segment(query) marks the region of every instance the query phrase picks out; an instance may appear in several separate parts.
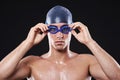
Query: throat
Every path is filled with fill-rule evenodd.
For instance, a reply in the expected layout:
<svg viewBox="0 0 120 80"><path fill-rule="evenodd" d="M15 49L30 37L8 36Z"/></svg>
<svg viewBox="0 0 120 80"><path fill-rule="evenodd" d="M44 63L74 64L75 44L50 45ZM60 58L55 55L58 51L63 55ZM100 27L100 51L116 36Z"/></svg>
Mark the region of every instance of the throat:
<svg viewBox="0 0 120 80"><path fill-rule="evenodd" d="M65 63L69 58L69 57L68 53L58 53L51 55L51 60L56 64L62 64L60 65L64 64L65 64Z"/></svg>
<svg viewBox="0 0 120 80"><path fill-rule="evenodd" d="M65 64L66 61L69 60L72 54L71 51L49 51L46 56L47 59L52 62L56 64Z"/></svg>
<svg viewBox="0 0 120 80"><path fill-rule="evenodd" d="M55 64L61 65L65 65L67 64L63 61L57 61L56 59Z"/></svg>

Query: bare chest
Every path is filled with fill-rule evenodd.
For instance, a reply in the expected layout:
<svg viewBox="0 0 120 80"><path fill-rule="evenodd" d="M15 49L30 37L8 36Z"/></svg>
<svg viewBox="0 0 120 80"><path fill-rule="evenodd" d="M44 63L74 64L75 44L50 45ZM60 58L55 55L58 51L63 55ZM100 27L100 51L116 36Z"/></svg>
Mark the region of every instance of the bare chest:
<svg viewBox="0 0 120 80"><path fill-rule="evenodd" d="M27 80L89 80L91 79L89 75L88 69L88 65L87 64L79 63L80 64L76 63L61 64L55 64L47 62L43 62L41 66L41 64L36 64L31 68L32 72L31 73L31 77Z"/></svg>

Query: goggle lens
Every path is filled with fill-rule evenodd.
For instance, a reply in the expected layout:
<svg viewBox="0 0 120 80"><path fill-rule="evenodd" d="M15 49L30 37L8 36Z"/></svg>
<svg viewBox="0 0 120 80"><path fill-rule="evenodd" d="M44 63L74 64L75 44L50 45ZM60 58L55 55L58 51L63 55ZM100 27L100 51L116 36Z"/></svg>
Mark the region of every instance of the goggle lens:
<svg viewBox="0 0 120 80"><path fill-rule="evenodd" d="M55 34L60 31L60 32L64 34L68 34L71 30L71 29L68 25L64 25L60 27L60 29L57 28L59 27L52 25L48 26L49 29L48 30L51 34Z"/></svg>

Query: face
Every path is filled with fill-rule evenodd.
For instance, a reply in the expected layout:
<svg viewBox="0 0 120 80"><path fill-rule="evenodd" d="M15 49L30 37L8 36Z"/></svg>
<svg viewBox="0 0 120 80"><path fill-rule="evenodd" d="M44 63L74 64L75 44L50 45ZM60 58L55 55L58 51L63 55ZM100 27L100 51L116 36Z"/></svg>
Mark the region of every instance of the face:
<svg viewBox="0 0 120 80"><path fill-rule="evenodd" d="M53 24L47 26L49 27L53 27L51 28L49 28L48 34L49 44L50 48L55 48L57 50L63 50L68 47L69 47L70 42L71 38L71 31L70 33L71 30L69 26L68 26L64 23L57 23Z"/></svg>

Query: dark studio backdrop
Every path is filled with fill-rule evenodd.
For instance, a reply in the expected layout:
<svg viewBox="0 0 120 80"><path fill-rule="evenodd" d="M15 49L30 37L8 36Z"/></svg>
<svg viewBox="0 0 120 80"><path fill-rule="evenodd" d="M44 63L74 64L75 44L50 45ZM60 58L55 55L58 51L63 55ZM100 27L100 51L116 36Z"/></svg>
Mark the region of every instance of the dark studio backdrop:
<svg viewBox="0 0 120 80"><path fill-rule="evenodd" d="M79 21L85 24L88 28L90 32L92 37L96 40L99 45L106 50L109 54L115 58L120 65L120 48L119 50L120 41L119 37L120 31L119 32L120 28L119 6L119 3L114 0L69 0L57 0L59 1L53 0L42 0L44 1L39 0L38 2L34 0L35 1L25 1L21 2L17 1L16 2L12 1L1 1L0 4L0 60L1 60L10 52L15 48L26 38L30 28L40 22L42 22L44 23L47 11L51 8L56 5L61 5L66 7L72 12L73 16L73 20L74 22ZM46 52L48 51L48 41L46 36L45 39L38 45L33 47L25 56L31 55L41 55ZM84 53L88 52L91 54L87 47L77 42L77 40L73 37L72 37L70 50L80 53Z"/></svg>

